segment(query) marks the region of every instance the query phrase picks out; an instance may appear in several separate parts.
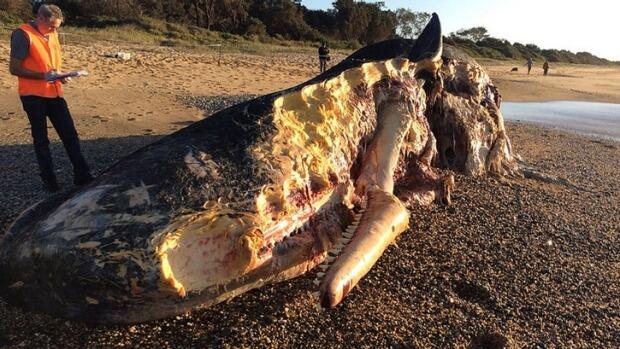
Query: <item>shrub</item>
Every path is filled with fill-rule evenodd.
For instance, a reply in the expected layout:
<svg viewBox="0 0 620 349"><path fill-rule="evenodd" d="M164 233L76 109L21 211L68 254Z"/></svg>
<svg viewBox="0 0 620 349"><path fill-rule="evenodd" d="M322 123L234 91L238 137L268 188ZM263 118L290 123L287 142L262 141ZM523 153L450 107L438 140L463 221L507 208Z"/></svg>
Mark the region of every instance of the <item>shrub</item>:
<svg viewBox="0 0 620 349"><path fill-rule="evenodd" d="M503 60L507 59L507 57L499 51L493 48L485 47L480 47L478 51L481 57L494 59Z"/></svg>
<svg viewBox="0 0 620 349"><path fill-rule="evenodd" d="M478 46L491 48L500 52L505 57L515 59L521 59L521 54L518 49L512 46L511 43L506 40L503 40L489 37L477 42Z"/></svg>
<svg viewBox="0 0 620 349"><path fill-rule="evenodd" d="M0 0L0 22L5 23L11 23L20 22L29 18L32 16L32 8L30 0Z"/></svg>

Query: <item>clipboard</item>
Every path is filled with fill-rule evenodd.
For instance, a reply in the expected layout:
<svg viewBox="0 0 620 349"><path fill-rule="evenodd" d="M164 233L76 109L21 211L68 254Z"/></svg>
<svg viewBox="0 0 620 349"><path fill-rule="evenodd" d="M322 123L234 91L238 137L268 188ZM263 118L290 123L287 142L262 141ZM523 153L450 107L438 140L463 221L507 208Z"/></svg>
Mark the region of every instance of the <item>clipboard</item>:
<svg viewBox="0 0 620 349"><path fill-rule="evenodd" d="M53 82L64 79L69 78L87 76L90 74L85 70L79 70L77 71L72 71L64 73L58 74L56 74L46 79L46 81L51 82Z"/></svg>

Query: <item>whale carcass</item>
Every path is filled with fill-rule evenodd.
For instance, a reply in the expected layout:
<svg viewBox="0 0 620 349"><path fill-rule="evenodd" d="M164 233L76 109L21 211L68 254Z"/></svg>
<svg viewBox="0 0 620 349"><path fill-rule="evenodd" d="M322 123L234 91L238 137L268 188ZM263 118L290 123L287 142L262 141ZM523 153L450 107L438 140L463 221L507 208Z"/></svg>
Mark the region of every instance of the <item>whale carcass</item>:
<svg viewBox="0 0 620 349"><path fill-rule="evenodd" d="M483 69L468 57L451 48L443 49L440 22L435 14L417 40L392 39L360 49L328 71L303 84L222 110L127 156L85 187L36 204L18 217L0 242L0 293L7 302L52 315L100 323L131 323L166 317L216 303L265 284L290 279L316 268L318 301L323 307L336 307L369 270L385 250L408 225L410 211L421 205L449 202L454 180L450 174L439 174L436 168L449 168L473 175L510 174L517 170L499 108L501 97Z"/></svg>

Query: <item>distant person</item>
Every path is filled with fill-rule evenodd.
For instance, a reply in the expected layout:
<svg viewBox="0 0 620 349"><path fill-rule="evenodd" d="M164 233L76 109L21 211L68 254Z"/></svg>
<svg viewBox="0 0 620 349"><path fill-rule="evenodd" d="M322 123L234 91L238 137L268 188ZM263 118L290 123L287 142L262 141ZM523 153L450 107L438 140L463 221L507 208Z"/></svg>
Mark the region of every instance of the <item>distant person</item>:
<svg viewBox="0 0 620 349"><path fill-rule="evenodd" d="M524 66L527 66L528 70L528 74L529 76L533 65L533 61L531 57L530 56Z"/></svg>
<svg viewBox="0 0 620 349"><path fill-rule="evenodd" d="M544 76L547 76L548 75L549 65L548 61L546 59L543 65Z"/></svg>
<svg viewBox="0 0 620 349"><path fill-rule="evenodd" d="M329 48L325 42L324 41L320 47L319 47L318 51L320 66L320 72L322 73L326 71L327 69L327 63L330 59L330 52Z"/></svg>
<svg viewBox="0 0 620 349"><path fill-rule="evenodd" d="M63 84L67 83L69 79L53 79L57 74L61 73L62 58L57 31L63 21L63 15L60 8L54 5L41 5L38 10L36 19L22 25L12 33L9 69L11 74L18 77L18 93L30 123L35 152L40 171L40 175L45 189L53 193L60 189L54 172L47 131L47 121L48 117L63 143L73 166L74 178L74 185L83 185L93 180L88 166L81 152L79 140L73 121L66 102L63 96Z"/></svg>

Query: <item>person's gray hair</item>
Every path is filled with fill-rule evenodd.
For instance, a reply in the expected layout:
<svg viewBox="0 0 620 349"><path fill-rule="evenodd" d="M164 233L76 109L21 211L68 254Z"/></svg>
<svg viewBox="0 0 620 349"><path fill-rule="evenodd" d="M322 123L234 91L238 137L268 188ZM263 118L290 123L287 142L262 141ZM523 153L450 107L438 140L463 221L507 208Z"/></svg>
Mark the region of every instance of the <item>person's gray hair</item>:
<svg viewBox="0 0 620 349"><path fill-rule="evenodd" d="M41 16L47 19L52 18L52 17L58 19L63 20L64 18L61 10L58 6L49 4L44 4L39 7L37 14L37 16Z"/></svg>

